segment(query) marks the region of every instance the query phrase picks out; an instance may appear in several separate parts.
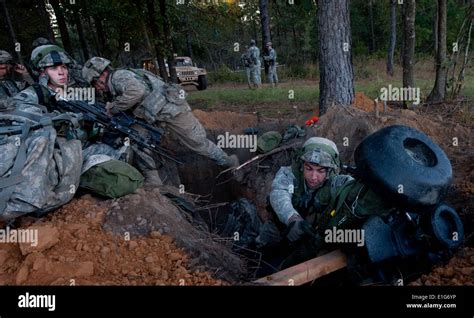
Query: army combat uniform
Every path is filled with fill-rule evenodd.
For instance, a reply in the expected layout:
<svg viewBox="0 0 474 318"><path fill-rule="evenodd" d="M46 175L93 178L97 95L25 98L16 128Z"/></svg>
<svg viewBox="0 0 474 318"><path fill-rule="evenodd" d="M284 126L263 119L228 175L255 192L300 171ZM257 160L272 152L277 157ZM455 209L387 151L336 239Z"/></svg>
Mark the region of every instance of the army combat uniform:
<svg viewBox="0 0 474 318"><path fill-rule="evenodd" d="M29 85L33 83L33 81L30 75L26 73L26 74L19 76L10 70L10 73L0 79L0 110L7 99L12 96L16 94L25 88ZM3 50L0 50L0 64L11 64L14 58L7 52Z"/></svg>
<svg viewBox="0 0 474 318"><path fill-rule="evenodd" d="M253 40L251 42L251 46L249 47L248 52L250 58L251 64L251 74L252 82L254 86L259 87L261 86L261 66L260 55L260 51Z"/></svg>
<svg viewBox="0 0 474 318"><path fill-rule="evenodd" d="M268 66L268 81L274 86L279 83L278 82L277 67L276 61L277 57L276 51L272 48L271 47L267 54L263 56L263 57L265 61Z"/></svg>
<svg viewBox="0 0 474 318"><path fill-rule="evenodd" d="M272 190L269 196L270 205L269 210L275 214L285 230L289 232L297 219L308 225L310 234L293 245L290 255L281 263L281 268L285 268L314 257L326 246L323 238L327 229L350 229L359 228L367 217L373 215L388 215L391 209L388 203L359 180L355 179L348 175L339 175L339 155L336 145L327 139L316 137L312 137L304 144L292 166L282 167L277 173L272 184ZM304 162L316 164L327 169L326 178L319 188L315 189L308 188L304 179L303 168ZM256 240L261 246L278 244L283 241L281 225L278 229L277 223L266 222Z"/></svg>
<svg viewBox="0 0 474 318"><path fill-rule="evenodd" d="M184 90L178 85L165 83L153 74L143 70L134 70L118 69L111 71L107 79L107 85L112 97L112 101L109 109L112 114L122 111L132 111L135 116L151 124L165 123L168 129L175 133L179 140L188 148L215 161L218 165L225 166L230 166L235 165L233 158L229 157L224 151L206 137L206 133L202 125L192 113L190 108L185 98L186 94Z"/></svg>
<svg viewBox="0 0 474 318"><path fill-rule="evenodd" d="M241 55L241 63L244 67L248 86L250 88L252 88L251 68L251 65L250 58L247 50L246 52Z"/></svg>

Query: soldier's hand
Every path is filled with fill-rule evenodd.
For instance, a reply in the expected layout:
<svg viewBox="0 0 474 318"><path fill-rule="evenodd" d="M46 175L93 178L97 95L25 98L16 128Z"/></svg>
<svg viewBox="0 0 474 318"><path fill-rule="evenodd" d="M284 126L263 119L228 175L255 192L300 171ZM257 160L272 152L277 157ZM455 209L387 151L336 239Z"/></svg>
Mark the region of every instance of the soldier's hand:
<svg viewBox="0 0 474 318"><path fill-rule="evenodd" d="M307 228L310 227L309 223L300 216L299 215L295 215L291 217L290 218L290 224L289 222L287 237L290 242L294 242L299 240L303 238L307 233Z"/></svg>
<svg viewBox="0 0 474 318"><path fill-rule="evenodd" d="M15 72L21 75L26 74L28 72L25 66L24 66L20 64L15 64L14 69Z"/></svg>
<svg viewBox="0 0 474 318"><path fill-rule="evenodd" d="M107 115L111 117L113 116L112 109L114 106L114 104L110 102L107 102L106 105L106 111Z"/></svg>

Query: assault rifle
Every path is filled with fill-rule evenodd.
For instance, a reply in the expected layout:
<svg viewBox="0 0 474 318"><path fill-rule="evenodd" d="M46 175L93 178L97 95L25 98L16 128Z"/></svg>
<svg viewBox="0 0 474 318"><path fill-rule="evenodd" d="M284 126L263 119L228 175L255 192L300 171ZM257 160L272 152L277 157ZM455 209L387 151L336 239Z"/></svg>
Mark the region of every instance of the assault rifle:
<svg viewBox="0 0 474 318"><path fill-rule="evenodd" d="M105 105L97 102L93 104L90 104L84 101L69 101L62 99L60 99L55 102L58 111L64 112L81 113L85 121L89 121L100 125L109 130L114 130L127 137L141 147L148 149L178 164L183 164L183 163L170 155L169 155L165 149L159 146L163 134L163 130L155 127L140 120L128 115L124 112L120 112L111 117L106 112ZM134 124L146 130L147 134L147 138L138 130L133 128Z"/></svg>

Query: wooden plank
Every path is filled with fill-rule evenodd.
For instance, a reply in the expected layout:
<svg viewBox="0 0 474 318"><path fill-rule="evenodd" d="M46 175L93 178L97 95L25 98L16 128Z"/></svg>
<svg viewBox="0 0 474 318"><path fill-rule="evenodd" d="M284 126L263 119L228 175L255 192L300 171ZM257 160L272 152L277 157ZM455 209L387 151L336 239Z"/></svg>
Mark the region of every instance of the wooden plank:
<svg viewBox="0 0 474 318"><path fill-rule="evenodd" d="M277 286L283 286L294 285L296 286L305 284L330 273L345 267L347 264L346 256L339 249L326 254L312 259L294 266L268 276L259 279L253 282L259 284Z"/></svg>

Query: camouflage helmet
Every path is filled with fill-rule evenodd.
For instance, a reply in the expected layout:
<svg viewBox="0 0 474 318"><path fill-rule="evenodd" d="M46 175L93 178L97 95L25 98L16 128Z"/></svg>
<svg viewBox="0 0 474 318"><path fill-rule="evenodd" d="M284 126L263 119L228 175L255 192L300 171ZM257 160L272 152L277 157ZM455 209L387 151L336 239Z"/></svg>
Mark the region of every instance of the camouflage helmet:
<svg viewBox="0 0 474 318"><path fill-rule="evenodd" d="M302 151L303 153L300 159L306 162L319 165L320 166L332 169L336 172L338 172L340 165L339 153L336 144L330 140L325 138L317 137L312 137L307 140L303 145Z"/></svg>
<svg viewBox="0 0 474 318"><path fill-rule="evenodd" d="M7 64L12 62L13 60L13 58L11 54L4 50L0 50L0 64Z"/></svg>
<svg viewBox="0 0 474 318"><path fill-rule="evenodd" d="M266 45L267 47L272 46L272 41L271 43L270 41L266 43Z"/></svg>
<svg viewBox="0 0 474 318"><path fill-rule="evenodd" d="M90 84L91 84L94 79L98 78L111 63L111 61L107 59L100 57L93 57L87 61L82 69L82 75L85 80Z"/></svg>
<svg viewBox="0 0 474 318"><path fill-rule="evenodd" d="M36 48L43 45L49 45L53 43L49 40L43 37L37 37L32 43L32 47L35 48Z"/></svg>
<svg viewBox="0 0 474 318"><path fill-rule="evenodd" d="M250 46L256 45L256 41L253 39L251 40L250 41Z"/></svg>
<svg viewBox="0 0 474 318"><path fill-rule="evenodd" d="M35 68L40 69L48 67L62 64L66 65L72 63L71 59L69 57L63 49L58 46L54 45L41 45L33 50L31 56L31 63Z"/></svg>

